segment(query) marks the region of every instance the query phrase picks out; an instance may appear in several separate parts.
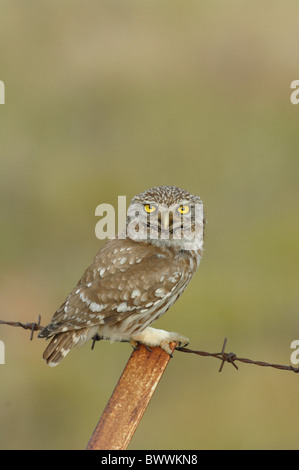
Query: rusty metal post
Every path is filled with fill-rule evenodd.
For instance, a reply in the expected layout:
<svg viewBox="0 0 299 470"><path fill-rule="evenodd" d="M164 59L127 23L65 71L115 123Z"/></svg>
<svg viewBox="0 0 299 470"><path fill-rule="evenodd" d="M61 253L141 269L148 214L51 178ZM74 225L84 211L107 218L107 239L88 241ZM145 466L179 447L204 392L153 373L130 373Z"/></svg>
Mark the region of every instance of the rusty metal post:
<svg viewBox="0 0 299 470"><path fill-rule="evenodd" d="M165 369L171 357L165 351L158 347L152 348L151 353L142 344L139 350L134 350L131 355L94 431L89 441L87 448L89 450L125 450L129 443L143 415ZM177 344L173 343L173 350Z"/></svg>

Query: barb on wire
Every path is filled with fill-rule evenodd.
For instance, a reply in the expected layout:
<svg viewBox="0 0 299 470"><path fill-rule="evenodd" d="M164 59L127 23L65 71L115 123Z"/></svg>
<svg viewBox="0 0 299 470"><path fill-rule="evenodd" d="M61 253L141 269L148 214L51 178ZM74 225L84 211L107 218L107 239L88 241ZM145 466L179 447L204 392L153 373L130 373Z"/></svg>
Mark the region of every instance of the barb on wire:
<svg viewBox="0 0 299 470"><path fill-rule="evenodd" d="M7 321L0 320L0 324L4 324L10 326L18 327L22 327L24 329L29 329L31 330L30 339L31 341L33 339L34 331L40 330L44 327L40 325L41 319L41 315L39 315L38 318L38 322L36 323L25 323L25 324L18 321L17 322Z"/></svg>
<svg viewBox="0 0 299 470"><path fill-rule="evenodd" d="M194 350L184 347L177 349L177 351L187 353L196 354L196 355L213 357L221 360L219 371L222 372L225 362L232 364L238 371L238 367L235 362L239 361L240 362L248 364L251 364L263 367L269 367L281 370L286 370L294 372L299 374L299 367L295 367L290 365L284 365L253 360L246 358L237 357L236 353L226 353L225 350L227 339L225 337L221 352L213 353L205 352L207 351ZM9 326L20 327L31 330L30 339L32 341L35 331L40 330L44 328L41 324L41 317L39 314L38 318L38 322L26 323L7 321L0 320L0 324L4 324ZM92 349L94 348L95 342L103 338L95 336L93 338Z"/></svg>

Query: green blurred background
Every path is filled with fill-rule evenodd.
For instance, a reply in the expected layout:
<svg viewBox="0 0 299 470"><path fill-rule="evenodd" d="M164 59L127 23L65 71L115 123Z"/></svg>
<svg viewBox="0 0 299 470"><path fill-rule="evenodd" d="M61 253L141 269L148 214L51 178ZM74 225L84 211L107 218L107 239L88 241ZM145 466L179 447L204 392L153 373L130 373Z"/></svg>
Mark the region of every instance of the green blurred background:
<svg viewBox="0 0 299 470"><path fill-rule="evenodd" d="M224 337L228 337L228 349L244 357L289 365L292 340L299 339L298 308L298 274L299 248L298 192L299 107L290 103L290 82L299 78L298 53L298 28L299 6L297 1L210 0L44 1L0 1L0 78L6 85L6 104L0 106L1 212L0 319L34 322L41 313L44 326L75 284L103 242L95 239L95 207L102 202L116 205L118 194L128 198L154 185L176 185L202 196L207 218L205 252L200 268L183 297L155 326L183 333L191 338L190 348L214 352L220 350ZM228 449L299 448L298 375L287 372L241 364L238 372L227 364L219 375L219 361L176 352L130 444L130 449ZM72 352L56 369L48 368L41 358L46 341L36 339L29 343L29 333L0 325L0 339L5 342L6 364L0 366L0 449L84 449L132 350L127 344L98 343L92 352L89 344Z"/></svg>

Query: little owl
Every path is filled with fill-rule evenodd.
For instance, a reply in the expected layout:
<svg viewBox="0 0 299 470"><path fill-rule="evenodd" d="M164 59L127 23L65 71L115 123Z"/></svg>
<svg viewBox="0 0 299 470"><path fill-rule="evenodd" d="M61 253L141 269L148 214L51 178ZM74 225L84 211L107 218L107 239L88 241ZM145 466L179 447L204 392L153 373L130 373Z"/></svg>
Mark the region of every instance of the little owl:
<svg viewBox="0 0 299 470"><path fill-rule="evenodd" d="M75 287L53 316L49 325L43 328L39 334L40 338L52 338L44 352L43 357L50 366L56 366L74 346L82 345L89 340L107 339L113 341L127 341L135 348L140 342L149 348L159 346L171 355L170 343L175 342L178 348L188 344L188 338L177 333L156 329L149 326L170 308L183 292L198 267L203 251L204 218L201 198L172 185L152 188L134 197L128 209L125 230L109 241L101 248Z"/></svg>

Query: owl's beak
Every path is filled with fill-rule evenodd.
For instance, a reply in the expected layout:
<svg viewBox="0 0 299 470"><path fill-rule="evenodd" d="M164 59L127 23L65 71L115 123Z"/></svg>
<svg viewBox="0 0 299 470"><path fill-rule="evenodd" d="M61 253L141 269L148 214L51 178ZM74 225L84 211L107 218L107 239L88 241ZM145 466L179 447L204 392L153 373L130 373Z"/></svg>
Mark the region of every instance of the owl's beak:
<svg viewBox="0 0 299 470"><path fill-rule="evenodd" d="M163 229L164 231L165 229L165 231L169 229L169 213L164 213L166 214L161 214L161 225Z"/></svg>

